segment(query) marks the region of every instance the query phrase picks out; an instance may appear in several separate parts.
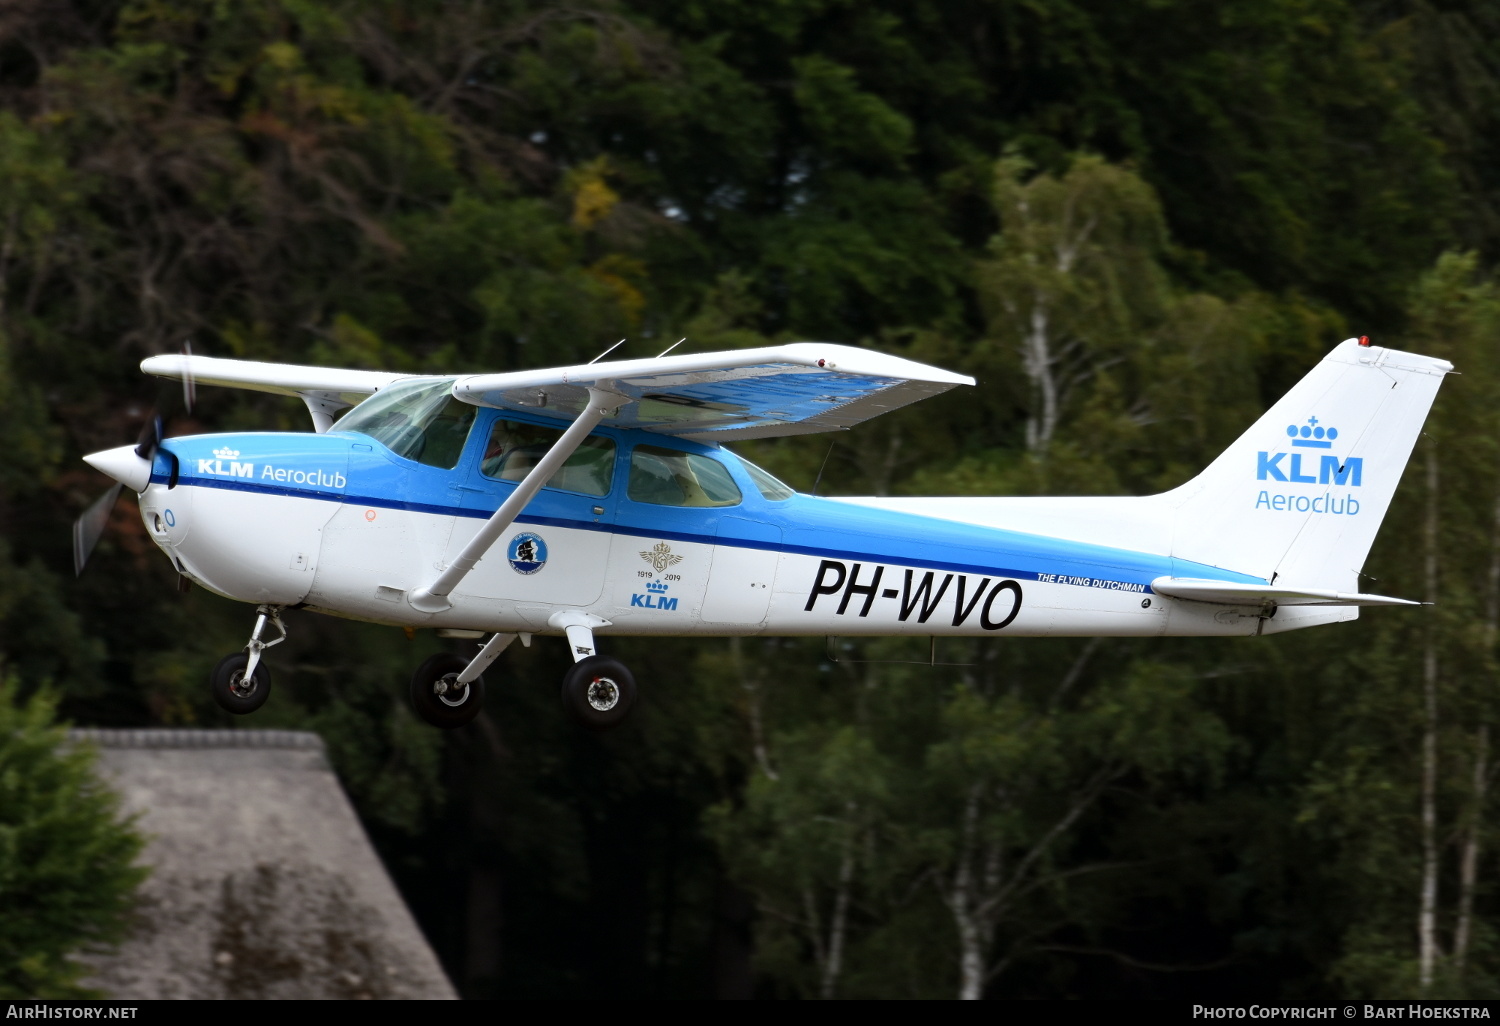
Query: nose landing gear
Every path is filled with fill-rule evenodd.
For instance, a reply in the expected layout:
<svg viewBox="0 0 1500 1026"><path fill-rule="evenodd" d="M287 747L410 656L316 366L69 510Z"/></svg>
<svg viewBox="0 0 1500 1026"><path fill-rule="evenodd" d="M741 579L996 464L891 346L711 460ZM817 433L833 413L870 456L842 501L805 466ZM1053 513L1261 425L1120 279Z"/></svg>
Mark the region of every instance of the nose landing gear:
<svg viewBox="0 0 1500 1026"><path fill-rule="evenodd" d="M279 615L279 607L263 605L257 608L257 619L250 638L242 652L227 656L217 664L211 675L210 686L212 697L220 707L235 715L244 715L255 711L265 704L271 691L271 676L268 668L261 660L263 651L286 640L287 633ZM280 636L269 642L261 642L261 635L268 620L277 630Z"/></svg>

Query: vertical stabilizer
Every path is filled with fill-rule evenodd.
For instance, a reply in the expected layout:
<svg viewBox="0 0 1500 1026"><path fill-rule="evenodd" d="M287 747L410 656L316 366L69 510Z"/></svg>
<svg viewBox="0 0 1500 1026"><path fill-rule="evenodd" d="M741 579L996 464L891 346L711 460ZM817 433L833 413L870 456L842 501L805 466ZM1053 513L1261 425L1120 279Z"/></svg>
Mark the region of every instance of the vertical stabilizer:
<svg viewBox="0 0 1500 1026"><path fill-rule="evenodd" d="M1176 508L1172 556L1261 577L1283 586L1358 591L1357 579L1444 376L1453 369L1448 361L1367 345L1353 338L1342 342L1199 476L1160 498Z"/></svg>

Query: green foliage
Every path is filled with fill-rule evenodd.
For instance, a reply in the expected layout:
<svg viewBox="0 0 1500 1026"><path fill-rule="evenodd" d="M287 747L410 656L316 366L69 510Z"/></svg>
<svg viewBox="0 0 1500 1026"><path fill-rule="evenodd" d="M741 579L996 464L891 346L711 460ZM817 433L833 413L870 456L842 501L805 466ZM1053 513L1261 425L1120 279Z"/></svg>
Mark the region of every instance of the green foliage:
<svg viewBox="0 0 1500 1026"><path fill-rule="evenodd" d="M76 953L121 941L128 927L136 888L148 872L133 865L143 840L120 814L118 797L102 785L93 772L93 754L86 748L67 744L63 729L52 724L56 700L43 691L20 701L16 681L8 677L0 687L0 908L0 995L9 998L57 998L87 996L77 983L82 967L72 959Z"/></svg>

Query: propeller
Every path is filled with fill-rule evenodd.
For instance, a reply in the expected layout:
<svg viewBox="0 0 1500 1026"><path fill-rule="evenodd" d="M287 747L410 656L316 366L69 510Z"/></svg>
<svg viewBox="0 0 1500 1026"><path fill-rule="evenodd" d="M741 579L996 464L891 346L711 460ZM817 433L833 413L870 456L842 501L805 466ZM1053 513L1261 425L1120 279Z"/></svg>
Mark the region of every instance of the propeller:
<svg viewBox="0 0 1500 1026"><path fill-rule="evenodd" d="M124 487L124 483L116 483L96 499L73 523L73 548L75 577L81 575L88 560L106 528L112 511ZM142 428L133 451L133 455L151 464L164 438L164 422L161 410L163 404L160 400ZM186 413L191 414L196 400L196 387L190 369L184 371L182 382L182 404ZM99 465L94 457L100 456L109 457L109 452L86 457L92 464ZM185 342L182 349L184 355L191 356L191 343Z"/></svg>
<svg viewBox="0 0 1500 1026"><path fill-rule="evenodd" d="M92 503L73 524L73 547L75 576L81 575L86 562L102 535L114 506L124 486L118 482Z"/></svg>

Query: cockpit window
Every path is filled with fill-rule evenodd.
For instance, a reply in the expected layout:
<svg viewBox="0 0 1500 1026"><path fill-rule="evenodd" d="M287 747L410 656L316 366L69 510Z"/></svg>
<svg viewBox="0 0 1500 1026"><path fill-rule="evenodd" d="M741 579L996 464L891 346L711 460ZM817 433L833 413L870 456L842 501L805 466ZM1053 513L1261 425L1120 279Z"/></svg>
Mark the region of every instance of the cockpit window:
<svg viewBox="0 0 1500 1026"><path fill-rule="evenodd" d="M734 506L742 502L742 494L723 465L710 457L646 445L637 445L632 454L628 488L629 498L635 501L668 506L708 507Z"/></svg>
<svg viewBox="0 0 1500 1026"><path fill-rule="evenodd" d="M796 494L792 488L762 469L740 456L740 462L763 497L769 501L782 501L790 498Z"/></svg>
<svg viewBox="0 0 1500 1026"><path fill-rule="evenodd" d="M337 430L360 432L373 438L399 456L441 469L452 469L456 467L476 415L477 408L453 397L450 392L455 378L438 381L420 380L390 385L356 407L337 423Z"/></svg>
<svg viewBox="0 0 1500 1026"><path fill-rule="evenodd" d="M492 427L481 464L481 470L487 476L507 481L520 482L562 435L562 431L533 424L499 419ZM547 487L597 496L604 496L610 491L615 455L615 442L608 437L587 436L562 467L547 482Z"/></svg>

